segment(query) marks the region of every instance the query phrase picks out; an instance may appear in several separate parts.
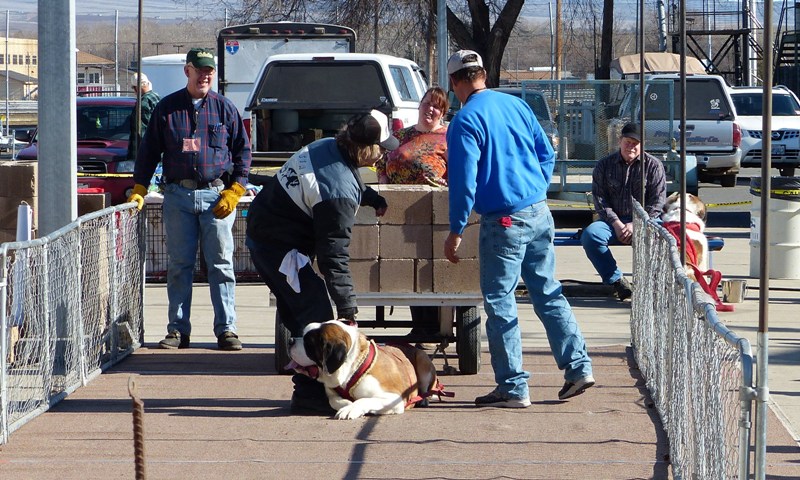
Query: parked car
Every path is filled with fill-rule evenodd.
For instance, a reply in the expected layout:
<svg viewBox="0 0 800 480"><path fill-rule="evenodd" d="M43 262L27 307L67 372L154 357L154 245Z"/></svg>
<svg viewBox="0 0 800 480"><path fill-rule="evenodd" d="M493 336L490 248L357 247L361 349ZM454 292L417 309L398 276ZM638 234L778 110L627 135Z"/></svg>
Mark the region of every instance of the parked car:
<svg viewBox="0 0 800 480"><path fill-rule="evenodd" d="M523 97L523 88L519 87L498 87L491 89L499 92L509 94L524 99L526 103L530 106L546 134L554 150L558 153L560 138L556 123L553 116L544 94L540 91L529 88L525 88ZM445 116L445 120L449 122L461 107L460 102L451 91L449 97L450 107Z"/></svg>
<svg viewBox="0 0 800 480"><path fill-rule="evenodd" d="M722 77L715 75L686 75L687 110L686 127L686 154L696 156L699 179L705 181L718 180L723 187L733 187L736 183L736 176L740 170L742 153L740 146L742 137L741 129L735 121L735 113L727 85ZM662 155L671 152L673 142L680 146L680 116L681 94L679 84L680 77L676 74L658 74L647 76L647 80L664 80L647 84L645 98L645 149L652 154ZM615 144L624 123L639 119L639 87L628 89L617 116L609 124L608 136L610 145Z"/></svg>
<svg viewBox="0 0 800 480"><path fill-rule="evenodd" d="M124 203L132 190L134 183L132 177L134 161L126 159L127 155L131 116L134 110L135 97L79 97L76 101L77 125L77 159L78 173L85 174L78 177L78 188L100 188L111 193L112 204ZM17 139L26 142L27 146L18 152L16 160L38 160L38 129L30 131L17 133ZM104 176L107 174L128 174L121 176Z"/></svg>
<svg viewBox="0 0 800 480"><path fill-rule="evenodd" d="M781 176L794 176L794 171L800 164L800 101L792 91L784 86L775 86L772 91L771 146L772 166L778 169ZM762 160L762 108L763 92L762 87L730 87L730 93L736 113L736 121L742 128L742 140L741 147L743 154L741 165L745 167L760 167Z"/></svg>

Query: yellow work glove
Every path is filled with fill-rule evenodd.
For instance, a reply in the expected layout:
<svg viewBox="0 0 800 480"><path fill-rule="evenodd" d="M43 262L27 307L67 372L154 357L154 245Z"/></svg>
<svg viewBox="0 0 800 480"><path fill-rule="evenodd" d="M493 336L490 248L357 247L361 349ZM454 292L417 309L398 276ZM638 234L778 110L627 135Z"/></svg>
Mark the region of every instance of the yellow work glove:
<svg viewBox="0 0 800 480"><path fill-rule="evenodd" d="M245 188L235 181L230 187L221 191L219 200L217 204L213 209L214 215L218 218L224 218L231 214L235 209L241 197L245 192Z"/></svg>
<svg viewBox="0 0 800 480"><path fill-rule="evenodd" d="M147 187L140 184L136 184L133 189L132 194L128 197L127 202L137 202L137 209L140 210L143 208L144 202L144 198L147 194Z"/></svg>

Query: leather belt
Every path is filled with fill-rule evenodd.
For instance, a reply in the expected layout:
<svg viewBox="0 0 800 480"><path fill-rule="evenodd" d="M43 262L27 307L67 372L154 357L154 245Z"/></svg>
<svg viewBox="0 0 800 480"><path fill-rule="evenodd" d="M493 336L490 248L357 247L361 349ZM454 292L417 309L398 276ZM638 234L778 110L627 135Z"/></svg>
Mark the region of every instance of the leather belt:
<svg viewBox="0 0 800 480"><path fill-rule="evenodd" d="M210 189L216 187L224 186L224 182L220 179L216 179L210 182L198 182L195 180L189 179L185 179L174 182L178 184L182 187L188 189L194 190L201 189Z"/></svg>

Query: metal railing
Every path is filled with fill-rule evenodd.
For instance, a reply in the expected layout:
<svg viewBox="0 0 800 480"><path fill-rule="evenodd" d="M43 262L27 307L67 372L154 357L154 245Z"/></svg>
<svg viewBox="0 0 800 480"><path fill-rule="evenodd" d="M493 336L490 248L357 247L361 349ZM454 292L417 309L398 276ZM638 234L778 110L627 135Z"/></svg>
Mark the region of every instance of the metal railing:
<svg viewBox="0 0 800 480"><path fill-rule="evenodd" d="M632 342L636 359L661 418L668 437L673 474L676 479L749 479L749 453L752 403L755 398L753 371L753 358L748 340L731 331L719 320L713 300L685 274L674 237L657 223L651 220L640 205L636 203L633 252L635 285L631 317Z"/></svg>
<svg viewBox="0 0 800 480"><path fill-rule="evenodd" d="M129 203L85 215L46 237L25 242L3 243L0 247L0 444L7 442L10 434L125 357L141 345L143 334L143 306L145 234L144 216Z"/></svg>

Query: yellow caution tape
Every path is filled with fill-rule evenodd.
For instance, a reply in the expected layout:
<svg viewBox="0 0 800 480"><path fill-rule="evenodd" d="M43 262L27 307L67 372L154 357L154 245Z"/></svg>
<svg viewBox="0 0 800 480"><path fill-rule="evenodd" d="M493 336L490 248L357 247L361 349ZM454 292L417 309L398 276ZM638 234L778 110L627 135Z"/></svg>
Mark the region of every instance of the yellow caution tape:
<svg viewBox="0 0 800 480"><path fill-rule="evenodd" d="M706 208L716 208L734 206L747 205L752 204L752 201L743 201L739 202L734 202L712 203L706 204ZM593 210L593 206L586 204L575 204L549 203L550 207L569 208L573 208L586 209Z"/></svg>
<svg viewBox="0 0 800 480"><path fill-rule="evenodd" d="M779 195L796 196L800 195L800 189L784 189L780 190L776 189L771 189L770 192L774 195ZM755 193L761 193L761 188L757 188L751 187L751 190Z"/></svg>
<svg viewBox="0 0 800 480"><path fill-rule="evenodd" d="M114 178L132 178L133 174L131 173L113 174L91 173L86 173L78 172L77 175L79 177L91 177Z"/></svg>

